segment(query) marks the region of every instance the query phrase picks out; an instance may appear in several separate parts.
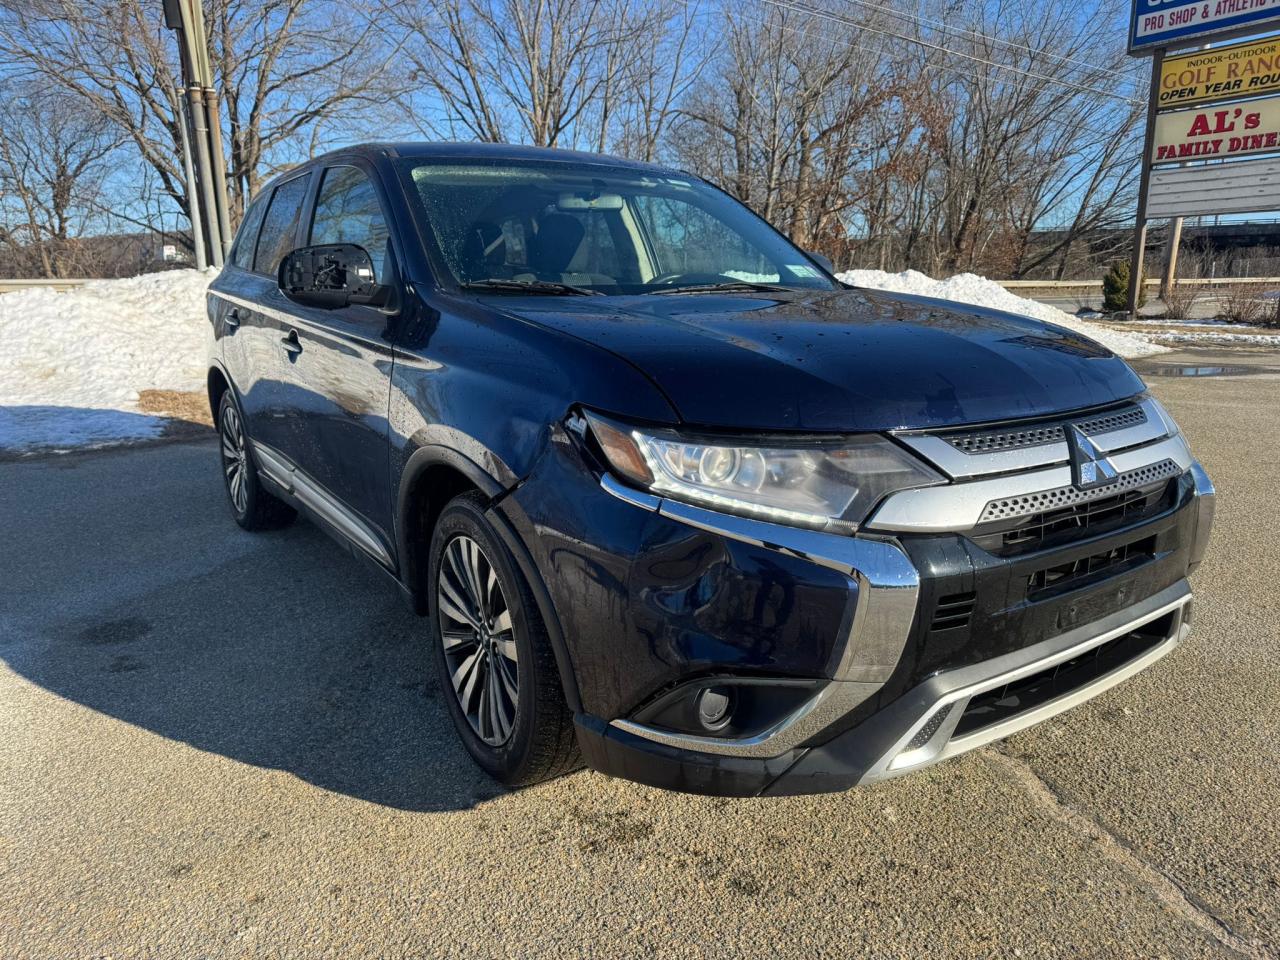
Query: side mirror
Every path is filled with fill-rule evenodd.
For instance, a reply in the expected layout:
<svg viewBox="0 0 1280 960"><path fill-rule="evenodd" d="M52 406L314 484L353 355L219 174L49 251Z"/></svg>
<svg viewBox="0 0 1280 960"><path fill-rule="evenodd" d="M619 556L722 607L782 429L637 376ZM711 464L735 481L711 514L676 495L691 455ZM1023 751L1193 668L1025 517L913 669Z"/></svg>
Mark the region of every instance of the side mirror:
<svg viewBox="0 0 1280 960"><path fill-rule="evenodd" d="M391 300L391 287L376 283L376 273L371 257L364 248L353 244L329 244L296 248L282 259L278 272L279 288L288 299L301 304L326 309L336 309L355 304L383 307Z"/></svg>
<svg viewBox="0 0 1280 960"><path fill-rule="evenodd" d="M807 255L828 271L829 273L834 274L835 270L833 262L826 256L815 251L806 251Z"/></svg>

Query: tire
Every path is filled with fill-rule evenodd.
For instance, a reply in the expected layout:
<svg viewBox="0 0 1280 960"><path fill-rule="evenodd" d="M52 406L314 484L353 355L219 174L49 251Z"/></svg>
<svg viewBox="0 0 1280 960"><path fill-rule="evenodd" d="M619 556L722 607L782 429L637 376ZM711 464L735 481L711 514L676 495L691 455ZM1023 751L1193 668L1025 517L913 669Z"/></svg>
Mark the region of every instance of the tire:
<svg viewBox="0 0 1280 960"><path fill-rule="evenodd" d="M249 531L276 529L289 524L296 516L297 511L265 490L258 476L251 444L243 425L243 418L230 389L223 392L219 407L218 424L220 461L225 489L233 517L238 525Z"/></svg>
<svg viewBox="0 0 1280 960"><path fill-rule="evenodd" d="M428 586L431 606L430 637L437 678L455 728L474 761L492 777L510 787L528 786L571 772L582 764L550 641L534 599L511 554L484 514L484 499L477 493L466 493L452 500L443 510L433 531L428 570Z"/></svg>

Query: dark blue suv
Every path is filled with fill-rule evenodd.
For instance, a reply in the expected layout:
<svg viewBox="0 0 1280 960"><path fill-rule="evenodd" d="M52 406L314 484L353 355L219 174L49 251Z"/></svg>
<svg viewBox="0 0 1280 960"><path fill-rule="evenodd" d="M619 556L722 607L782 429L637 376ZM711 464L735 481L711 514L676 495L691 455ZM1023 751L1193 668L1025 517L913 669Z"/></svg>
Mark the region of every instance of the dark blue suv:
<svg viewBox="0 0 1280 960"><path fill-rule="evenodd" d="M740 796L836 790L912 771L1034 723L1104 690L1166 654L1190 629L1189 571L1201 560L1213 515L1214 489L1172 420L1125 362L1083 336L1023 317L931 299L850 288L734 199L689 173L599 156L507 146L384 144L342 149L277 177L248 207L228 264L211 286L209 396L219 426L221 462L234 519L247 530L277 526L302 511L389 579L424 620L423 637L460 736L477 763L508 785L529 784L581 766L671 789Z"/></svg>

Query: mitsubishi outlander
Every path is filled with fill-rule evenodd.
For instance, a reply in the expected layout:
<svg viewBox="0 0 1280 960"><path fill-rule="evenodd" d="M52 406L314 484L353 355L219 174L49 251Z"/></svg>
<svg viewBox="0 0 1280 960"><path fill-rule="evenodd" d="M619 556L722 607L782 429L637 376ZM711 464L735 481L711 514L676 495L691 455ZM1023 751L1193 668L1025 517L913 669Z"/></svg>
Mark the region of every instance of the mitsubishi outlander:
<svg viewBox="0 0 1280 960"><path fill-rule="evenodd" d="M1025 317L957 303L851 287L736 200L688 172L594 155L499 145L375 144L339 150L278 176L248 207L227 265L209 288L209 399L218 424L221 467L234 520L249 531L277 527L302 512L393 583L422 621L422 653L432 660L457 733L478 766L508 785L531 784L583 766L665 788L722 795L771 795L838 790L908 773L1024 728L1094 696L1155 662L1187 636L1192 615L1188 574L1202 561L1212 522L1215 490L1170 416L1126 362L1082 335Z"/></svg>

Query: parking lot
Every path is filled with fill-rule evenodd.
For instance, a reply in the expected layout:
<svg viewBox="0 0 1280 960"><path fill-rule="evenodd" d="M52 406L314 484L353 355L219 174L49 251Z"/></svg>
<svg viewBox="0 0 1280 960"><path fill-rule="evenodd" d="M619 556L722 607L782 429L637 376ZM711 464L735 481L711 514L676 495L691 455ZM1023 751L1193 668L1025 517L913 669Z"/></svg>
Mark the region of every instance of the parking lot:
<svg viewBox="0 0 1280 960"><path fill-rule="evenodd" d="M424 657L424 628L387 588L307 523L259 537L240 532L228 517L210 439L0 463L0 957L25 958L264 956L301 957L1215 956L1280 957L1280 513L1280 354L1242 351L1161 356L1148 382L1173 411L1219 487L1217 529L1208 559L1197 575L1193 639L1132 681L1038 728L915 776L840 795L776 800L725 800L671 794L585 772L510 794L476 771L457 742ZM1169 376L1179 367L1248 366L1236 376Z"/></svg>

